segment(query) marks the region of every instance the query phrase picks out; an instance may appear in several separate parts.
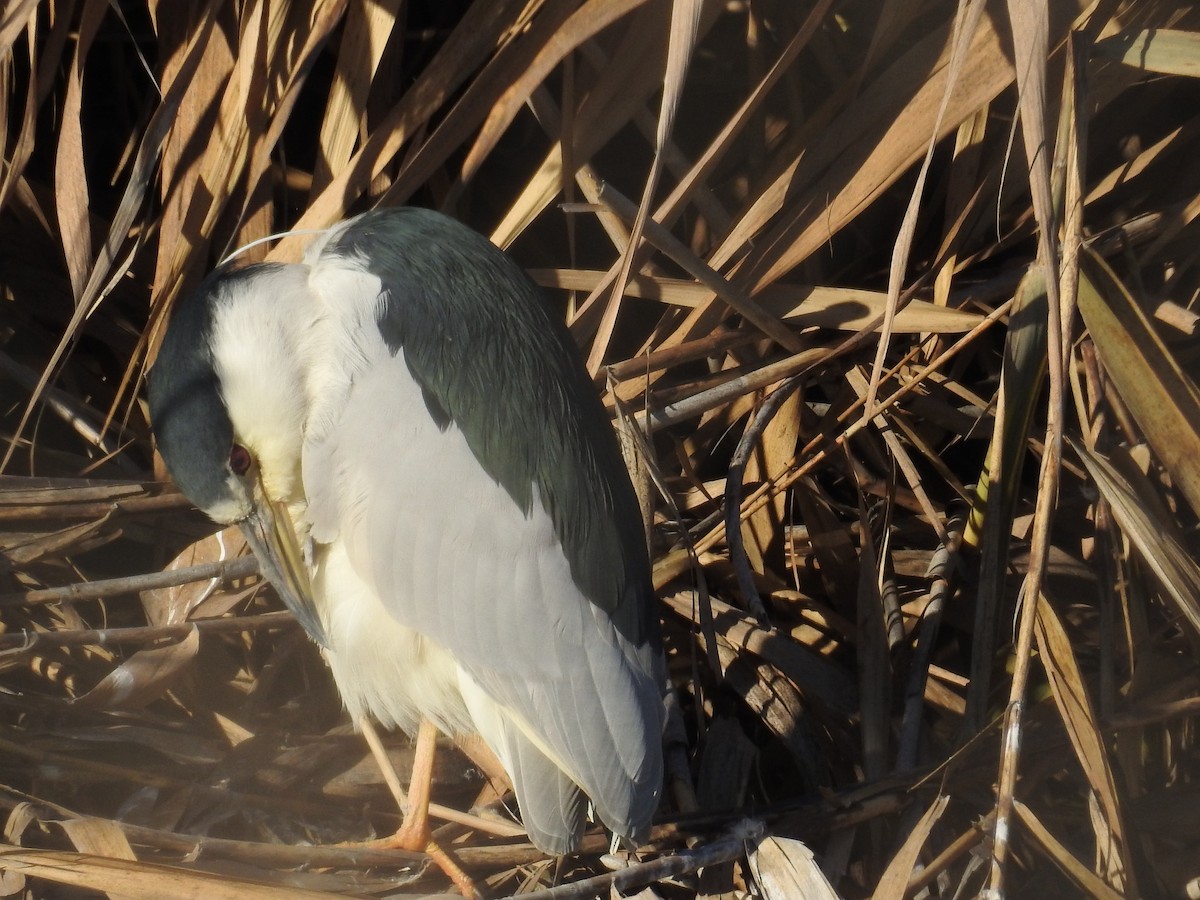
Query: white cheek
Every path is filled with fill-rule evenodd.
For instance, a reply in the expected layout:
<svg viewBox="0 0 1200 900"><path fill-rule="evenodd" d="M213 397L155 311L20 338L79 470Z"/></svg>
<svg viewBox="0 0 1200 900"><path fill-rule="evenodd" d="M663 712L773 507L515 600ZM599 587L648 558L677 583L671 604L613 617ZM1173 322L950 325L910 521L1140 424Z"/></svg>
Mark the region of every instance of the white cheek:
<svg viewBox="0 0 1200 900"><path fill-rule="evenodd" d="M242 521L252 512L252 500L241 483L231 477L229 480L231 496L203 510L212 520L220 524L229 525Z"/></svg>
<svg viewBox="0 0 1200 900"><path fill-rule="evenodd" d="M233 293L218 307L215 319L213 346L220 349L213 362L222 386L222 393L237 438L256 456L266 493L274 499L294 499L293 494L300 489L299 476L300 451L307 405L303 356L300 351L301 335L311 326L316 311L307 283L308 269L304 266L289 266L263 274L233 288ZM221 510L226 516L237 510Z"/></svg>

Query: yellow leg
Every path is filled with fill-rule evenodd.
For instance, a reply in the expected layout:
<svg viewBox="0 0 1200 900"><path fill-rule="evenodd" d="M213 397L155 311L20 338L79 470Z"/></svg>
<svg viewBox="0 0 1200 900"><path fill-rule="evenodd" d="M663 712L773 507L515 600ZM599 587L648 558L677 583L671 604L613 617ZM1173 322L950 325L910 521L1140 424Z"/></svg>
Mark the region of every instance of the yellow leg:
<svg viewBox="0 0 1200 900"><path fill-rule="evenodd" d="M418 731L413 765L403 823L393 838L401 848L412 850L423 850L430 841L431 830L429 826L429 806L433 766L436 748L437 729L428 719L422 719Z"/></svg>
<svg viewBox="0 0 1200 900"><path fill-rule="evenodd" d="M429 824L430 790L438 729L429 721L422 718L418 731L412 775L406 796L374 728L366 719L359 722L360 727L388 785L404 813L403 824L393 837L371 842L373 846L393 848L426 853L453 882L465 897L480 900L481 895L470 878L448 852L433 841Z"/></svg>
<svg viewBox="0 0 1200 900"><path fill-rule="evenodd" d="M524 829L517 823L476 815L429 802L428 807L430 816L446 821L457 823L484 833L509 838L526 836ZM408 811L409 799L373 725L367 718L357 720L357 725L379 766L382 774L401 811ZM490 768L487 763L489 758L495 760L490 750L477 738L457 741L464 752L487 776L490 782L501 782L507 786L507 777L497 759L494 765L500 768ZM497 793L502 793L502 789L498 788Z"/></svg>

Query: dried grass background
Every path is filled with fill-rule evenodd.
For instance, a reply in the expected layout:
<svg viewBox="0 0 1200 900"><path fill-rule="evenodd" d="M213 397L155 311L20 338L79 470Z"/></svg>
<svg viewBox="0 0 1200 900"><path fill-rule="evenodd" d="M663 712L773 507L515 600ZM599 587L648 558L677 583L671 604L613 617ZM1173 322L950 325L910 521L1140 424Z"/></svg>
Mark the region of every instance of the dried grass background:
<svg viewBox="0 0 1200 900"><path fill-rule="evenodd" d="M334 845L393 831L399 815L342 710L317 652L256 577L234 532L219 536L157 473L140 390L172 302L233 248L281 230L318 228L379 203L440 207L489 235L532 271L564 314L644 475L666 639L680 713L667 740L672 780L651 843L631 866L606 877L603 836L557 865L523 843L448 825L441 837L497 896L599 878L562 896L608 895L611 881L644 897L955 896L1185 896L1200 874L1199 668L1200 393L1196 387L1200 232L1200 13L1191 2L908 0L531 0L194 3L10 0L0 12L0 424L0 626L0 895L151 897L393 896L446 889L418 858ZM466 809L489 787L451 751L442 756L434 799ZM256 257L295 258L307 238L300 234L250 251Z"/></svg>

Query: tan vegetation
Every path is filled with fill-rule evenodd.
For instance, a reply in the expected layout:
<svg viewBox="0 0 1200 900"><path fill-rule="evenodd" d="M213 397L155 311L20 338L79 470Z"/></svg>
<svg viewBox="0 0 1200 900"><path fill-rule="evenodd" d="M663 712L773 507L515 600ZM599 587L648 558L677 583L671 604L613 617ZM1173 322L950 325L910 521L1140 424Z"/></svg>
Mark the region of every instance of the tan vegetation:
<svg viewBox="0 0 1200 900"><path fill-rule="evenodd" d="M198 3L10 0L0 13L0 358L5 471L0 477L0 807L0 896L188 897L427 893L446 884L417 857L336 845L395 829L399 815L340 707L317 651L259 582L234 533L222 538L156 475L140 388L172 303L232 249L280 231L297 233L248 251L251 258L295 258L312 230L379 203L440 207L486 233L530 269L565 317L644 473L667 646L681 713L666 742L672 777L652 840L617 883L652 896L972 896L989 886L1012 896L1183 896L1200 875L1198 789L1200 397L1195 385L1200 193L1200 13L1190 1L901 0L532 0ZM556 863L517 840L446 824L440 837L492 894L524 893L588 877L607 896L602 834L580 856ZM466 809L489 790L459 755L444 753L434 799Z"/></svg>

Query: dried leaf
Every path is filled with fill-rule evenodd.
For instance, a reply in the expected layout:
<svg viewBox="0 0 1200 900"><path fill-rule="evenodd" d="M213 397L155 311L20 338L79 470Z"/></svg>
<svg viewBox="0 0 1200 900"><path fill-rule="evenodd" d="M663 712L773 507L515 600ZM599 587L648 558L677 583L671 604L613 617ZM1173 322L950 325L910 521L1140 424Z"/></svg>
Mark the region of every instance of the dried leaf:
<svg viewBox="0 0 1200 900"><path fill-rule="evenodd" d="M985 5L984 0L963 0L958 5L952 34L950 55L944 90L933 125L924 158L894 245L890 266L886 307L864 407L865 415L869 415L876 405L877 394L900 300L926 182L938 138L943 132L943 123L953 90L961 78L962 68L968 58L968 51Z"/></svg>
<svg viewBox="0 0 1200 900"><path fill-rule="evenodd" d="M761 291L755 299L765 312L798 328L814 326L856 332L874 320L886 310L886 293L850 288L774 284ZM963 333L979 325L983 317L975 313L941 307L925 301L913 300L896 313L892 331L897 334L942 333ZM626 285L625 296L657 300L682 307L695 308L709 304L714 292L700 283L634 273ZM554 270L536 269L529 272L536 282L547 287L591 292L603 284L606 273L593 270Z"/></svg>
<svg viewBox="0 0 1200 900"><path fill-rule="evenodd" d="M1116 841L1112 845L1099 834L1096 840L1118 857L1120 871L1130 871L1130 851L1121 809L1122 805L1108 756L1105 739L1098 727L1095 712L1069 638L1053 607L1043 594L1038 602L1035 632L1041 660L1063 723L1066 728L1076 755L1103 811L1108 833Z"/></svg>
<svg viewBox="0 0 1200 900"><path fill-rule="evenodd" d="M162 234L156 253L156 281L160 295L168 282L170 267L179 259L204 253L209 235L202 235L193 227L186 227L189 210L198 190L208 191L199 184L209 136L219 112L221 94L232 76L234 52L227 40L203 40L192 50L181 40L175 46L175 52L163 63L161 81L166 97L180 91L181 79L186 79L173 124L164 141L161 166ZM197 9L195 14L223 24L233 18L231 8L222 14L213 9ZM182 25L175 16L168 14L161 28L170 33ZM188 30L199 30L198 22ZM195 52L199 57L188 63Z"/></svg>
<svg viewBox="0 0 1200 900"><path fill-rule="evenodd" d="M22 175L34 148L37 105L37 79L28 79L20 121L20 129L16 141L9 145L6 133L13 123L7 122L0 126L1 146L5 147L5 165L0 168L0 210L7 206L10 195L23 193L32 200L27 187L22 191ZM28 16L26 21L28 54L28 64L31 70L36 66L38 47L36 38L38 5L35 1L6 5L6 17L0 25L0 54L7 58L11 41L21 27L22 16ZM10 92L4 99L10 110L17 100L15 92ZM67 27L63 19L56 25L60 29ZM10 112L13 122L18 118ZM46 222L46 232L52 230ZM45 219L38 209L39 218Z"/></svg>
<svg viewBox="0 0 1200 900"><path fill-rule="evenodd" d="M74 296L77 303L81 301L92 256L88 185L85 167L81 115L84 70L88 54L107 9L107 4L101 0L87 0L70 72L57 149L55 175L55 196L59 228Z"/></svg>
<svg viewBox="0 0 1200 900"><path fill-rule="evenodd" d="M6 842L15 843L19 842L30 825L39 821L36 808L33 804L26 801L16 802L6 818L3 835Z"/></svg>
<svg viewBox="0 0 1200 900"><path fill-rule="evenodd" d="M6 57L18 33L34 23L38 5L37 0L18 0L15 2L6 4L0 16L0 57Z"/></svg>
<svg viewBox="0 0 1200 900"><path fill-rule="evenodd" d="M661 82L666 53L665 43L660 40L665 20L665 7L660 4L645 4L630 17L623 39L612 55L622 61L622 65L609 65L599 72L575 115L572 156L579 167L588 160L622 127L627 124ZM500 223L491 234L492 242L506 248L561 191L563 156L562 142L558 139L544 158L534 175L529 178Z"/></svg>
<svg viewBox="0 0 1200 900"><path fill-rule="evenodd" d="M0 845L0 871L45 879L56 883L98 890L132 900L160 900L166 896L180 900L281 900L328 897L330 895L291 886L275 886L243 879L228 873L215 874L139 861L129 861L79 853L45 850L27 850L22 848Z"/></svg>
<svg viewBox="0 0 1200 900"><path fill-rule="evenodd" d="M70 838L76 849L84 853L107 858L133 861L137 859L124 832L113 821L91 817L65 818L58 823Z"/></svg>
<svg viewBox="0 0 1200 900"><path fill-rule="evenodd" d="M1137 549L1144 561L1157 578L1180 612L1196 632L1200 635L1200 570L1191 551L1181 539L1173 525L1154 516L1125 477L1109 461L1074 442L1074 447L1114 514L1123 532Z"/></svg>
<svg viewBox="0 0 1200 900"><path fill-rule="evenodd" d="M16 437L23 432L32 414L38 399L77 335L78 330L107 283L120 246L128 237L136 213L150 185L156 160L171 126L171 120L186 89L187 81L199 59L208 35L207 29L201 29L193 36L177 89L166 95L145 129L119 206L111 224L107 238L97 257L81 296L58 344L45 366L40 380L16 430ZM0 464L0 470L4 469L16 446L15 436Z"/></svg>
<svg viewBox="0 0 1200 900"><path fill-rule="evenodd" d="M1200 511L1200 437L1195 426L1200 420L1200 393L1189 376L1180 368L1138 304L1109 267L1095 252L1086 249L1082 260L1078 302L1081 315L1099 351L1104 367L1147 439L1195 511Z"/></svg>
<svg viewBox="0 0 1200 900"><path fill-rule="evenodd" d="M300 233L307 229L326 227L346 213L351 199L362 194L422 124L428 122L441 106L493 50L493 35L506 31L520 17L526 5L524 0L502 0L495 2L473 4L417 80L405 93L401 101L381 123L345 167L311 203L295 225L293 236L283 239L270 253L270 259L285 260L299 258L301 248L310 238Z"/></svg>
<svg viewBox="0 0 1200 900"><path fill-rule="evenodd" d="M214 580L207 582L193 582L166 588L148 590L141 592L141 600L149 623L161 625L174 624L187 621L192 611L210 595L218 582ZM247 544L239 528L231 527L208 536L190 545L178 554L167 566L164 571L171 572L197 565L227 561L245 555Z"/></svg>
<svg viewBox="0 0 1200 900"><path fill-rule="evenodd" d="M1200 77L1200 33L1160 28L1155 28L1112 36L1096 42L1093 49L1098 55L1119 61L1129 66L1149 72L1190 77Z"/></svg>
<svg viewBox="0 0 1200 900"><path fill-rule="evenodd" d="M667 59L662 98L655 136L654 152L636 214L630 226L630 235L621 256L619 271L613 283L609 301L605 307L586 364L590 372L599 371L613 335L626 283L631 272L635 254L640 248L663 167L689 64L696 45L703 3L698 0L673 0L671 20L668 35ZM798 349L794 343L784 339L782 345L793 350ZM774 336L768 328L765 333Z"/></svg>
<svg viewBox="0 0 1200 900"><path fill-rule="evenodd" d="M187 672L199 648L199 630L193 627L186 637L177 642L135 652L132 656L112 671L94 687L75 702L80 708L103 709L135 709L159 698L182 675Z"/></svg>
<svg viewBox="0 0 1200 900"><path fill-rule="evenodd" d="M1013 806L1022 824L1026 827L1038 846L1068 875L1085 891L1087 896L1108 900L1117 900L1125 895L1114 889L1079 861L1045 826L1027 805L1016 799Z"/></svg>
<svg viewBox="0 0 1200 900"><path fill-rule="evenodd" d="M714 256L717 264L734 257L788 201L786 217L755 242L763 249L752 269L757 287L774 282L835 235L925 152L941 107L948 73L948 27L936 30L915 45L873 81L852 104L844 105L841 114L760 194ZM983 18L966 55L971 61L943 114L941 137L1011 84L1015 76L1006 48L988 17Z"/></svg>
<svg viewBox="0 0 1200 900"><path fill-rule="evenodd" d="M481 162L494 148L500 137L537 86L543 83L554 67L581 44L647 1L644 0L589 0L557 28L551 39L541 50L533 61L515 77L493 107L482 127L480 133L463 164L464 175L468 176L478 169Z"/></svg>
<svg viewBox="0 0 1200 900"><path fill-rule="evenodd" d="M800 841L781 837L768 836L761 840L749 856L751 870L765 900L791 900L798 897L807 900L836 900L839 896L817 864L812 851Z"/></svg>
<svg viewBox="0 0 1200 900"><path fill-rule="evenodd" d="M939 794L912 829L899 851L893 856L872 895L872 900L903 900L907 893L908 883L917 865L921 852L929 840L933 828L945 811L949 801L949 795Z"/></svg>
<svg viewBox="0 0 1200 900"><path fill-rule="evenodd" d="M744 477L745 483L768 482L782 474L790 464L801 432L800 393L793 393L780 408L765 429L755 451L746 464ZM743 522L742 528L745 547L749 555L752 568L765 573L768 569L763 560L771 546L782 539L786 497L786 490L774 493L772 502L764 505Z"/></svg>
<svg viewBox="0 0 1200 900"><path fill-rule="evenodd" d="M387 44L397 25L398 15L403 5L402 0L387 0L387 2L350 2L337 57L337 69L330 89L320 135L320 151L313 175L313 191L318 192L324 188L332 176L343 171L352 154L356 141L367 132L367 102L373 81Z"/></svg>

